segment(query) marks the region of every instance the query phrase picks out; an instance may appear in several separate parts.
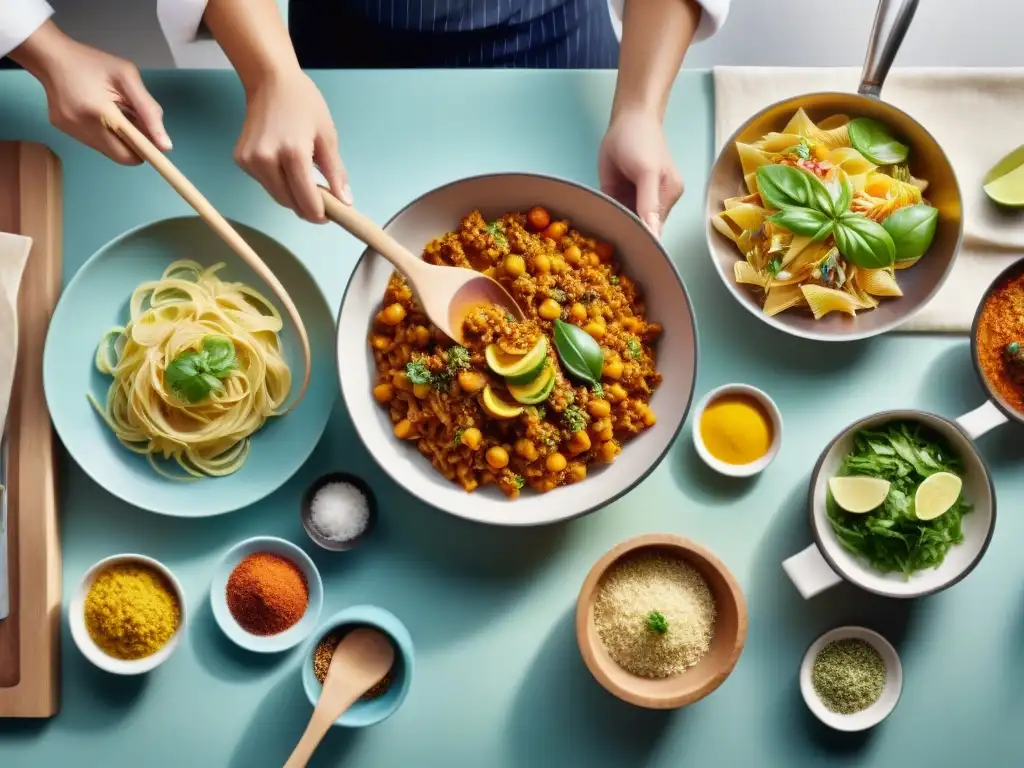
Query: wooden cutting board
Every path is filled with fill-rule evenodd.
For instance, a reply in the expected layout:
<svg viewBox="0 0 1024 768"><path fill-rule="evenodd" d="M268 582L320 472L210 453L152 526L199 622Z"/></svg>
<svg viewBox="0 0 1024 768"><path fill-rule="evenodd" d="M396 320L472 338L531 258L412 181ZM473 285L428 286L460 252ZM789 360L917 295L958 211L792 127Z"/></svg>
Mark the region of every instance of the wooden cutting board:
<svg viewBox="0 0 1024 768"><path fill-rule="evenodd" d="M62 239L61 170L59 159L46 146L25 142L0 142L0 231L32 237L33 243L21 284L18 307L19 329L18 357L8 420L9 440L8 477L8 534L11 612L8 618L0 622L0 717L49 717L58 713L60 680L61 569L55 441L43 391L42 359L47 329L61 289Z"/></svg>

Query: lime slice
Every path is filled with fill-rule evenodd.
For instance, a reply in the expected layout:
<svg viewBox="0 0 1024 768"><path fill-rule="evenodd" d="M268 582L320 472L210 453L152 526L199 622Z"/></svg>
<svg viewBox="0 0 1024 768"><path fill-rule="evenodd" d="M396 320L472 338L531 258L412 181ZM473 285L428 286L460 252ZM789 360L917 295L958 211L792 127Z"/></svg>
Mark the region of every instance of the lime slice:
<svg viewBox="0 0 1024 768"><path fill-rule="evenodd" d="M554 366L548 364L543 373L532 382L524 385L519 386L508 383L508 391L516 401L528 405L534 405L545 401L550 395L553 389L556 378Z"/></svg>
<svg viewBox="0 0 1024 768"><path fill-rule="evenodd" d="M884 502L888 494L890 487L889 481L883 479L864 476L842 476L830 478L829 483L829 488L836 503L846 512L859 514L868 512L877 508Z"/></svg>
<svg viewBox="0 0 1024 768"><path fill-rule="evenodd" d="M940 472L929 476L920 484L915 494L915 513L917 518L924 521L936 519L950 509L959 497L962 489L962 481L960 477L954 474L946 472Z"/></svg>
<svg viewBox="0 0 1024 768"><path fill-rule="evenodd" d="M1010 207L1024 207L1024 145L1016 149L1001 160L987 173L983 180L983 190L988 197L998 204Z"/></svg>
<svg viewBox="0 0 1024 768"><path fill-rule="evenodd" d="M489 344L484 353L489 367L496 375L515 380L511 383L523 384L527 383L540 375L546 362L548 342L546 337L542 336L533 347L525 355L511 355L505 352L496 344Z"/></svg>
<svg viewBox="0 0 1024 768"><path fill-rule="evenodd" d="M502 399L491 389L490 385L486 385L482 391L481 402L484 409L488 414L497 419L510 419L519 416L523 411L523 407L506 401Z"/></svg>

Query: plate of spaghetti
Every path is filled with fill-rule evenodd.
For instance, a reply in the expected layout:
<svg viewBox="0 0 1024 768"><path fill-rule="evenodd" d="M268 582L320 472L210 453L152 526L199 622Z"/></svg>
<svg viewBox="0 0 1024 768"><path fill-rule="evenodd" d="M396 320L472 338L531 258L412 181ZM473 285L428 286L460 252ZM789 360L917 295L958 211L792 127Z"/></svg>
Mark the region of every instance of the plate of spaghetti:
<svg viewBox="0 0 1024 768"><path fill-rule="evenodd" d="M688 296L669 256L641 222L610 198L571 182L533 174L495 174L461 180L427 193L400 212L386 227L395 238L433 264L469 267L494 277L509 291L526 316L521 322L494 306L474 307L465 317L463 344L456 344L433 328L405 280L373 251L365 252L347 287L338 324L339 373L343 397L359 434L378 463L399 484L429 505L468 519L500 525L538 525L566 519L595 510L626 493L657 467L683 422L690 403L696 367L696 333Z"/></svg>
<svg viewBox="0 0 1024 768"><path fill-rule="evenodd" d="M278 307L276 298L198 217L162 220L125 233L92 256L66 287L51 322L44 354L44 387L54 426L72 457L102 487L135 506L172 516L193 517L214 515L247 506L277 489L299 468L320 439L333 403L332 374L315 363L304 398L296 400L306 365L296 327ZM314 362L330 352L332 332L330 312L312 277L292 254L264 234L241 225L235 225L296 301L306 329Z"/></svg>

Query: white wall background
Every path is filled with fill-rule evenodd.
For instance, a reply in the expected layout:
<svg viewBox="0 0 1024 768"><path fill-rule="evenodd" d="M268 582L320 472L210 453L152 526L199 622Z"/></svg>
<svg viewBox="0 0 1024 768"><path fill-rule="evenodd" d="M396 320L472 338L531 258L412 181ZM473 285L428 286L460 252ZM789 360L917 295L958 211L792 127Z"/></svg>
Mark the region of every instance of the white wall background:
<svg viewBox="0 0 1024 768"><path fill-rule="evenodd" d="M876 3L872 0L734 0L732 14L725 28L713 39L692 49L685 66L703 68L718 64L741 65L838 66L860 64ZM896 64L904 66L1024 66L1024 45L1020 42L1024 23L1024 3L1019 0L921 0L917 15ZM76 38L135 61L141 67L169 67L175 65L157 24L154 0L49 0L56 10L56 22ZM193 65L226 64L219 50L200 49ZM288 0L278 0L279 6L286 12Z"/></svg>

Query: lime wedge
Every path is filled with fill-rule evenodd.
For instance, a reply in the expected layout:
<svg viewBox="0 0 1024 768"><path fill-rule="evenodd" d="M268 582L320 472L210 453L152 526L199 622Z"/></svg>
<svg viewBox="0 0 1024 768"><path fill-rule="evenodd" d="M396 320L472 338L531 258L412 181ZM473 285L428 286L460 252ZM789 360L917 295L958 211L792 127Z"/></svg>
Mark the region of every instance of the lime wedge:
<svg viewBox="0 0 1024 768"><path fill-rule="evenodd" d="M836 503L846 512L859 514L868 512L877 508L884 502L888 494L890 487L889 481L883 479L864 476L842 476L830 478L829 483L829 488Z"/></svg>
<svg viewBox="0 0 1024 768"><path fill-rule="evenodd" d="M915 494L915 514L919 520L932 520L940 516L950 509L959 497L962 489L962 481L960 477L954 474L946 472L940 472L929 476L920 484Z"/></svg>
<svg viewBox="0 0 1024 768"><path fill-rule="evenodd" d="M1024 207L1024 146L1020 146L997 163L985 176L983 180L983 190L988 197L998 204L1010 207Z"/></svg>
<svg viewBox="0 0 1024 768"><path fill-rule="evenodd" d="M512 380L511 383L522 384L528 383L540 375L547 360L547 338L542 336L533 347L525 355L510 355L502 350L497 344L489 344L485 351L485 357L491 370L498 375Z"/></svg>
<svg viewBox="0 0 1024 768"><path fill-rule="evenodd" d="M488 384L483 389L481 396L481 403L484 409L488 414L497 419L510 419L519 416L523 411L523 407L519 405L505 401L494 392Z"/></svg>

